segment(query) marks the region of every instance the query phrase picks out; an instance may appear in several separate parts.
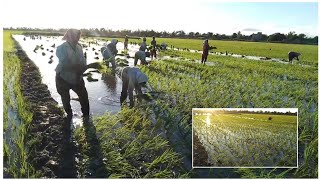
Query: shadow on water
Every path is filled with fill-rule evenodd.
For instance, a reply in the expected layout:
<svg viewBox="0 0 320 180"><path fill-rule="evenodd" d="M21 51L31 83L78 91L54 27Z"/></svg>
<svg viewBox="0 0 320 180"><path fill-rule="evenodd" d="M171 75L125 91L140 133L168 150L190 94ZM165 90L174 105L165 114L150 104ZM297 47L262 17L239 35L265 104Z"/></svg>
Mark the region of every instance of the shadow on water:
<svg viewBox="0 0 320 180"><path fill-rule="evenodd" d="M107 87L111 94L116 94L117 92L117 79L115 75L102 74L102 78L101 78L105 83Z"/></svg>

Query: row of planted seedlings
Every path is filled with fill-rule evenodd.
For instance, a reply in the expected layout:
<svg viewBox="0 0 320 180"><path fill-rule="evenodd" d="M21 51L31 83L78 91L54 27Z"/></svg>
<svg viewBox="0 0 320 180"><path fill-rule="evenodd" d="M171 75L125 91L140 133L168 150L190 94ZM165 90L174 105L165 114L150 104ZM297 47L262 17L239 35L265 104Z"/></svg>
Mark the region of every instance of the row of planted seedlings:
<svg viewBox="0 0 320 180"><path fill-rule="evenodd" d="M108 114L94 119L93 123L86 124L81 128L77 129L75 133L75 138L78 143L81 156L77 160L80 177L91 177L128 178L180 178L189 177L189 175L182 166L182 156L174 151L169 144L166 138L165 132L162 131L162 126L161 122L156 122L153 116L153 112L145 107L140 106L130 109L124 106L119 113L114 115Z"/></svg>
<svg viewBox="0 0 320 180"><path fill-rule="evenodd" d="M167 104L168 111L176 111L180 113L182 117L190 113L193 107L199 107L224 108L231 107L236 108L247 107L272 107L274 108L295 107L299 108L299 145L304 148L301 148L298 155L303 156L299 162L300 168L295 171L295 176L313 176L317 173L312 169L317 163L309 158L316 153L310 149L316 150L315 142L317 139L317 77L316 75L317 69L313 67L303 67L296 65L291 66L289 65L271 62L261 62L246 60L241 60L234 58L222 58L220 57L216 60L211 57L210 61L214 61L216 65L210 66L206 66L189 61L167 60L152 63L151 66L143 69L147 74L153 87L157 91L166 93L170 96L160 104ZM180 122L185 125L186 132L191 132L191 116ZM308 154L303 151L308 149Z"/></svg>
<svg viewBox="0 0 320 180"><path fill-rule="evenodd" d="M28 164L28 157L29 147L26 143L27 132L27 128L30 124L32 120L32 113L28 110L29 106L26 102L21 92L20 82L21 68L21 63L19 59L16 54L15 45L11 37L11 33L8 32L4 33L4 37L3 66L4 71L3 78L3 94L4 96L3 103L3 171L4 177L12 177L16 178L27 177L40 177L29 162Z"/></svg>

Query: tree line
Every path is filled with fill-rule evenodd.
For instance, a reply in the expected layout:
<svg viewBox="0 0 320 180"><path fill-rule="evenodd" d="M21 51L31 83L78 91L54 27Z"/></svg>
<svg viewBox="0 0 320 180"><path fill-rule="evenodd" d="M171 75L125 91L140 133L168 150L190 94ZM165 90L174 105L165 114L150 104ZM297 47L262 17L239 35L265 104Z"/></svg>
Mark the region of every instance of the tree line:
<svg viewBox="0 0 320 180"><path fill-rule="evenodd" d="M304 33L297 34L293 31L286 34L280 33L275 33L270 35L262 34L262 32L254 33L250 35L244 35L239 31L234 33L230 35L208 32L207 33L191 32L187 33L182 30L170 32L166 31L142 30L114 30L102 28L91 28L87 29L81 29L83 36L92 37L124 37L126 34L130 37L151 37L151 36L167 38L177 38L200 39L219 40L242 41L266 42L279 43L304 44L311 44L318 45L318 36L312 37L307 37ZM19 28L3 28L6 30L20 30L32 32L40 32L44 31L50 33L57 33L63 35L67 29L63 28L59 29L55 29L49 28L45 29L35 28L21 27Z"/></svg>

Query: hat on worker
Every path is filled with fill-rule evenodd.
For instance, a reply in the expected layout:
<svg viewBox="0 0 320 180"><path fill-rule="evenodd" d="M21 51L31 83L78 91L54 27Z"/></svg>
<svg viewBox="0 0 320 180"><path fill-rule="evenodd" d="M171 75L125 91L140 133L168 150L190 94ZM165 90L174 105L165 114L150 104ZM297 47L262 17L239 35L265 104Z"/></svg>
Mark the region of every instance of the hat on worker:
<svg viewBox="0 0 320 180"><path fill-rule="evenodd" d="M111 43L116 44L117 44L118 40L117 39L113 39L112 38Z"/></svg>
<svg viewBox="0 0 320 180"><path fill-rule="evenodd" d="M81 31L76 29L68 29L64 35L62 39L62 40L73 41L78 40L74 38L80 37L81 33Z"/></svg>

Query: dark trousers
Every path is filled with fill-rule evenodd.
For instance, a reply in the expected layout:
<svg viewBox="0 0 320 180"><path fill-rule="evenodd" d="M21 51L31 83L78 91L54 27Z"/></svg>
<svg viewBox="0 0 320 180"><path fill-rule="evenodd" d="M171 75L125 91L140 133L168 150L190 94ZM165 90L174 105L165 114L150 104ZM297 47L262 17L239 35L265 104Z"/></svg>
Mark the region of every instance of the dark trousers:
<svg viewBox="0 0 320 180"><path fill-rule="evenodd" d="M56 84L57 92L60 94L65 112L69 115L67 116L72 116L72 111L70 103L70 89L71 89L78 95L81 106L81 111L82 109L83 116L89 116L89 103L87 90L86 90L84 81L82 79L79 84L75 84L75 85L69 83L64 80L57 74L56 77Z"/></svg>
<svg viewBox="0 0 320 180"><path fill-rule="evenodd" d="M204 53L203 52L202 57L201 63L205 63L207 61L208 53Z"/></svg>
<svg viewBox="0 0 320 180"><path fill-rule="evenodd" d="M129 81L128 78L122 78L123 83L122 84L122 90L120 98L120 100L121 106L123 103L123 101L124 103L127 97L128 85Z"/></svg>
<svg viewBox="0 0 320 180"><path fill-rule="evenodd" d="M141 63L139 64L144 65L148 65L148 62L144 59L143 61L141 58ZM134 66L136 66L138 62L138 59L135 58L134 62Z"/></svg>
<svg viewBox="0 0 320 180"><path fill-rule="evenodd" d="M150 52L151 57L155 57L156 59L156 49L152 49Z"/></svg>
<svg viewBox="0 0 320 180"><path fill-rule="evenodd" d="M124 102L125 102L128 95L128 91L129 79L127 72L127 69L124 69L122 73L122 74L121 78L123 83L122 84L122 90L120 98L120 103L122 106ZM134 105L133 95L133 91L131 92L129 92L130 107L133 107Z"/></svg>

